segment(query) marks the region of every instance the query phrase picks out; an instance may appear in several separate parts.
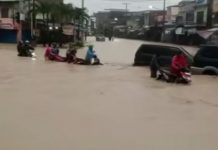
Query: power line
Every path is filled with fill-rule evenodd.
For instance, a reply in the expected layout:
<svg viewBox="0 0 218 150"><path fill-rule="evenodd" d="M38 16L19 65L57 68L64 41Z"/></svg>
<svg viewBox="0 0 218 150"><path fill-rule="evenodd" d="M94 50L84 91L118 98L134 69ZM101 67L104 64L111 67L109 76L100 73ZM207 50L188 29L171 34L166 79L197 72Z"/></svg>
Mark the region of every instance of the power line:
<svg viewBox="0 0 218 150"><path fill-rule="evenodd" d="M125 10L128 11L128 6L131 4L126 2L122 4L125 5Z"/></svg>

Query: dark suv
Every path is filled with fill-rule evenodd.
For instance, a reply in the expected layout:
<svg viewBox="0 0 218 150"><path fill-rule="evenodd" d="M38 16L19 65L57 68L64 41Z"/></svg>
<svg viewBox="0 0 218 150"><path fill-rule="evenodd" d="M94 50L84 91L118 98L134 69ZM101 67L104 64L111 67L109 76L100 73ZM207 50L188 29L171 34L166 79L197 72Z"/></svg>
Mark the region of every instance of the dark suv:
<svg viewBox="0 0 218 150"><path fill-rule="evenodd" d="M197 53L194 58L193 68L192 70L197 73L199 74L214 75L218 75L218 45L203 45L205 46L201 46L200 50Z"/></svg>
<svg viewBox="0 0 218 150"><path fill-rule="evenodd" d="M170 65L171 63L172 57L176 54L181 51L182 52L185 54L189 62L189 64L192 64L193 60L191 55L186 51L183 48L179 47L168 46L162 45L158 45L142 44L137 51L135 55L134 65L137 66L146 66L150 65L150 63L152 59L153 56L156 55L158 56L158 59L161 66L165 66L166 67Z"/></svg>

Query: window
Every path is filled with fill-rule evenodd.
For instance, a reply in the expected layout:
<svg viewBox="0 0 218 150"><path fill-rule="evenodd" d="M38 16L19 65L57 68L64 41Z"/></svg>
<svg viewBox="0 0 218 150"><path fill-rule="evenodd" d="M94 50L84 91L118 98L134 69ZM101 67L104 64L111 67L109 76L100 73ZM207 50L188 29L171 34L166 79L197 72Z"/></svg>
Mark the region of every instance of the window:
<svg viewBox="0 0 218 150"><path fill-rule="evenodd" d="M1 11L1 17L4 18L8 18L9 16L9 8L2 8Z"/></svg>
<svg viewBox="0 0 218 150"><path fill-rule="evenodd" d="M214 58L218 59L218 51L217 47L204 47L206 48L202 48L202 55L205 57L210 58Z"/></svg>
<svg viewBox="0 0 218 150"><path fill-rule="evenodd" d="M218 24L218 13L217 11L214 15L214 20L213 18L214 24Z"/></svg>
<svg viewBox="0 0 218 150"><path fill-rule="evenodd" d="M154 50L154 46L146 45L142 45L139 49L139 51L143 53L154 54L157 52Z"/></svg>
<svg viewBox="0 0 218 150"><path fill-rule="evenodd" d="M204 11L199 11L201 12L197 12L197 24L203 24L204 22Z"/></svg>
<svg viewBox="0 0 218 150"><path fill-rule="evenodd" d="M194 12L190 12L186 13L186 23L193 23L194 21Z"/></svg>

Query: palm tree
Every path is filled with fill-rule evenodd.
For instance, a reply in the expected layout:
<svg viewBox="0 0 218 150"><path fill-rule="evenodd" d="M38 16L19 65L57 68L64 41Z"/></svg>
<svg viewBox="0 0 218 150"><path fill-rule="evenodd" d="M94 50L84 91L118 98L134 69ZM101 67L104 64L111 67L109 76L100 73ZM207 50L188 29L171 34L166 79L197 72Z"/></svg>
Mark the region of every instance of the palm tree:
<svg viewBox="0 0 218 150"><path fill-rule="evenodd" d="M35 7L35 14L42 14L42 18L43 22L46 22L47 26L49 21L49 16L52 9L52 5L50 3L44 2L38 2L36 6Z"/></svg>
<svg viewBox="0 0 218 150"><path fill-rule="evenodd" d="M43 15L42 16L42 18L43 22L47 24L48 25L50 13L53 5L48 2L46 2L35 0L31 1L33 0L25 0L28 1L29 9L29 14L28 12L29 16L31 13L32 17L34 26L36 21L36 16L39 14Z"/></svg>
<svg viewBox="0 0 218 150"><path fill-rule="evenodd" d="M88 19L89 17L90 16L86 13L86 9L84 8L75 8L74 13L74 19L77 21L83 21Z"/></svg>

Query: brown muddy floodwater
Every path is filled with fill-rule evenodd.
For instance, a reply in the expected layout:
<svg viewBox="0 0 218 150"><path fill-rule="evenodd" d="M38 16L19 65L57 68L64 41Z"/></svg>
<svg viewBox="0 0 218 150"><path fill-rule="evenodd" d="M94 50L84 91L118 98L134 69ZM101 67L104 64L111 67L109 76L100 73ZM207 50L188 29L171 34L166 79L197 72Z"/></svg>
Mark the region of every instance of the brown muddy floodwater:
<svg viewBox="0 0 218 150"><path fill-rule="evenodd" d="M94 44L97 52L102 61L106 65L100 66L81 66L63 63L47 62L43 60L43 48L36 48L37 59L33 60L29 58L18 58L15 50L12 45L0 45L0 67L1 71L0 76L0 150L214 150L218 149L218 100L217 96L218 92L218 78L205 76L193 76L193 83L189 86L170 84L153 80L149 78L149 72L148 68L140 67L131 67L136 49L142 42L136 41L117 39L113 42L94 43L92 38L90 42ZM190 51L194 53L197 49L185 47ZM78 55L82 56L85 51L81 50Z"/></svg>

